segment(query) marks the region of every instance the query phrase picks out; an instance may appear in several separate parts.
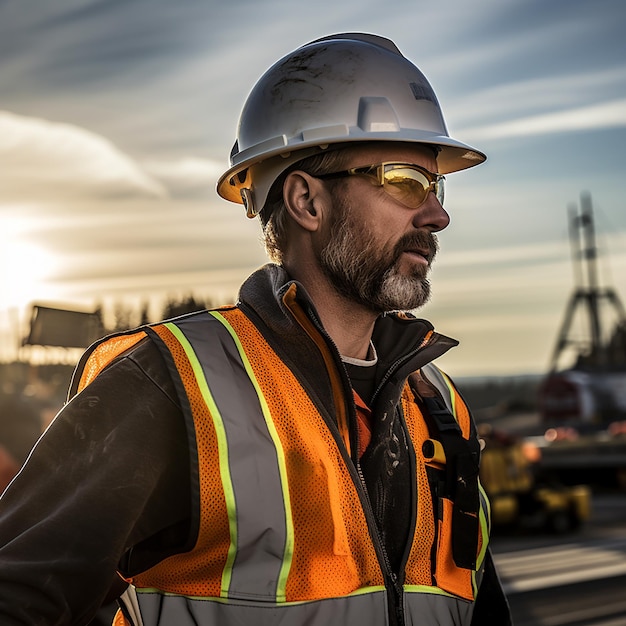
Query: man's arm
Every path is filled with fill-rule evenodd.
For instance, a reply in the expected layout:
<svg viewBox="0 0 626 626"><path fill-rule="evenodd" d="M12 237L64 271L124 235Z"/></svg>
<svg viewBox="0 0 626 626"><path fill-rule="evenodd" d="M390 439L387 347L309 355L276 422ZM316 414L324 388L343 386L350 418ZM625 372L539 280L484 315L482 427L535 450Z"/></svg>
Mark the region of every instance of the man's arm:
<svg viewBox="0 0 626 626"><path fill-rule="evenodd" d="M38 443L20 473L0 500L0 623L6 626L49 624L86 624L93 617L115 579L119 560L129 548L169 527L179 526L189 516L189 453L184 423L174 398L173 386L155 347L147 342L112 365L63 409Z"/></svg>
<svg viewBox="0 0 626 626"><path fill-rule="evenodd" d="M471 624L478 626L484 625L505 626L512 626L512 619L509 604L504 592L494 564L491 549L488 549L485 558L485 568L483 578L477 596Z"/></svg>

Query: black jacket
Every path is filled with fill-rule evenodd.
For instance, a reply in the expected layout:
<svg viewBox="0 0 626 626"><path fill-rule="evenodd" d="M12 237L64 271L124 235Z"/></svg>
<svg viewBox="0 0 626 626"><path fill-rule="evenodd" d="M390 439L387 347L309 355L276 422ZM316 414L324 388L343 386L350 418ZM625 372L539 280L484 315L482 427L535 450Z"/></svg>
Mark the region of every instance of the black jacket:
<svg viewBox="0 0 626 626"><path fill-rule="evenodd" d="M20 474L0 500L0 622L3 626L65 624L87 624L101 605L123 589L117 570L129 576L144 570L168 556L190 548L193 543L191 515L190 463L194 453L167 365L155 344L145 339L103 371L86 389L69 401L40 440ZM292 333L278 296L288 279L282 269L268 265L243 284L240 304L293 369L305 378L321 366L300 336ZM373 444L363 458L365 477L391 557L398 554L406 528L405 516L393 513L408 479L402 464L391 481L388 476L381 492L380 452L388 443L384 432L375 430ZM412 350L407 341L417 345L432 326L426 322L389 316L378 321L374 337L381 363L379 379L393 369L395 379L383 394L374 397L375 410L393 401L393 388L399 390L415 363L397 368L399 356ZM473 624L509 625L509 609L489 554L483 582L477 599ZM430 357L436 357L457 342L441 337L439 347ZM316 318L316 312L303 294L301 302L310 317ZM398 332L406 341L398 342ZM382 499L373 494L386 494Z"/></svg>

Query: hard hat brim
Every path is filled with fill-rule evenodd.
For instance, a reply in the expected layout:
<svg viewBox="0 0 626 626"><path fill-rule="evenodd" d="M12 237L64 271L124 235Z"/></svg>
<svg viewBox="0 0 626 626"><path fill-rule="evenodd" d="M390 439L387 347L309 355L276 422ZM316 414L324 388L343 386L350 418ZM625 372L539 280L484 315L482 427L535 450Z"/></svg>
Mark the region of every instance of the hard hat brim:
<svg viewBox="0 0 626 626"><path fill-rule="evenodd" d="M237 154L232 165L220 178L217 183L217 193L225 199L243 205L240 189L246 185L237 181L235 177L246 178L241 176L249 167L263 163L267 166L274 162L268 169L272 171L273 180L269 181L267 189L282 171L294 163L313 154L319 150L327 149L332 146L338 148L342 144L354 146L357 141L370 142L375 141L399 143L415 143L433 146L439 148L436 159L438 173L444 175L473 167L484 162L487 158L484 153L464 143L447 136L416 131L411 129L391 132L363 133L359 136L360 129L347 129L343 137L337 137L336 125L325 134L316 129L316 139L309 138L289 144L284 135L242 151ZM263 196L262 203L266 202Z"/></svg>

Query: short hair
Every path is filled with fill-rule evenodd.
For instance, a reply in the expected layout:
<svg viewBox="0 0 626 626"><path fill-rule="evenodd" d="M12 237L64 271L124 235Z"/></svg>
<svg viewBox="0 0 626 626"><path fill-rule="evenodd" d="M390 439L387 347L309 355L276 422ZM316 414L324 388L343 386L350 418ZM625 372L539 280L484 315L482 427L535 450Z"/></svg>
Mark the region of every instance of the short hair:
<svg viewBox="0 0 626 626"><path fill-rule="evenodd" d="M278 176L272 185L268 194L266 202L259 216L263 227L263 242L269 259L278 264L282 264L287 243L287 231L288 213L284 205L283 192L284 181L290 172L300 170L314 176L342 170L345 166L348 157L346 149L336 149L308 157L294 163Z"/></svg>

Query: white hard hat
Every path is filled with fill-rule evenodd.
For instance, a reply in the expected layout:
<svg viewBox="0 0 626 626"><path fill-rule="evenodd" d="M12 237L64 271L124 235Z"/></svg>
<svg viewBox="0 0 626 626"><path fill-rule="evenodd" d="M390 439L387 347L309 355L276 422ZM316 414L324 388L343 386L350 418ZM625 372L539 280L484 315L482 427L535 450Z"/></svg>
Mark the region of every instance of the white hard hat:
<svg viewBox="0 0 626 626"><path fill-rule="evenodd" d="M333 146L362 141L413 142L436 146L438 173L443 174L468 168L483 162L486 158L482 152L449 137L440 107L432 87L418 68L404 57L392 41L376 35L356 33L343 33L322 38L304 45L275 63L258 81L247 98L240 117L237 135L230 157L231 166L218 180L217 191L225 199L246 205L249 217L254 217L263 208L270 188L280 173L295 162Z"/></svg>

